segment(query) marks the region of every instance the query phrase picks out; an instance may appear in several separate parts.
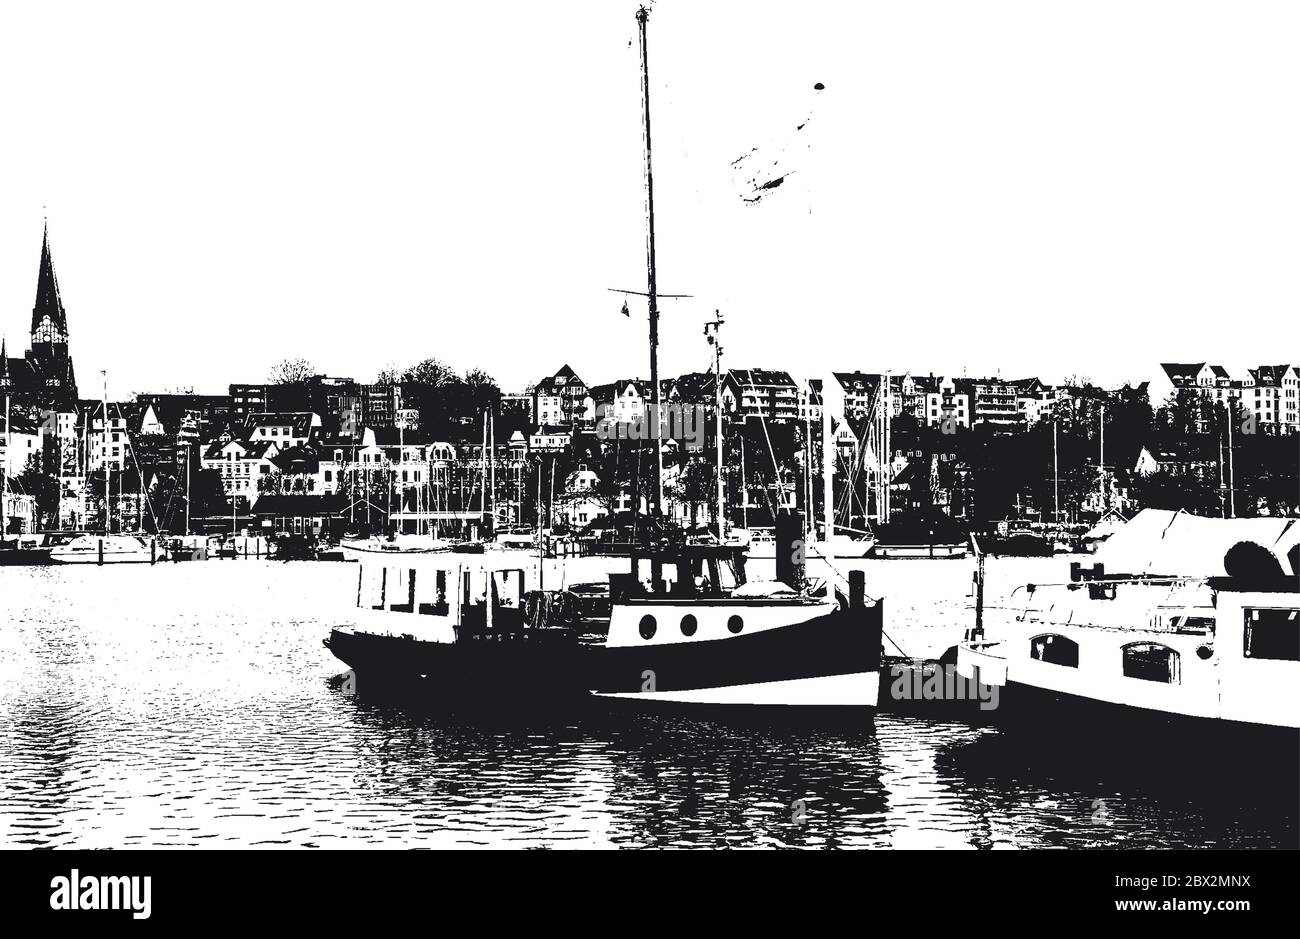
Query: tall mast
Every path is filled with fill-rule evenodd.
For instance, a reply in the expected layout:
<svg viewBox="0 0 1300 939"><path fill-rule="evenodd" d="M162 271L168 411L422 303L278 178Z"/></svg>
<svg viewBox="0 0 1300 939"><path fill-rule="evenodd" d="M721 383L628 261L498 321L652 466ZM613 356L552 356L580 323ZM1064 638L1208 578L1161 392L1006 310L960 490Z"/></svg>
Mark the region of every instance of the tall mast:
<svg viewBox="0 0 1300 939"><path fill-rule="evenodd" d="M647 34L648 10L644 5L637 12L642 73L644 136L644 156L646 187L647 225L647 286L651 382L654 431L656 485L652 491L654 500L650 515L657 515L662 509L663 494L660 391L658 369L658 322L653 183L651 149L651 129Z"/></svg>
<svg viewBox="0 0 1300 939"><path fill-rule="evenodd" d="M725 539L725 515L723 469L723 434L720 361L722 353L720 338L720 328L724 321L719 311L715 310L715 320L705 323L704 332L714 350L715 366L715 416L716 482L718 538L720 545Z"/></svg>
<svg viewBox="0 0 1300 939"><path fill-rule="evenodd" d="M1054 414L1052 427L1053 435L1053 503L1056 522L1060 524L1059 487L1059 466L1058 443L1058 421Z"/></svg>
<svg viewBox="0 0 1300 939"><path fill-rule="evenodd" d="M486 525L487 511L487 468L486 463L488 443L487 412L485 408L483 417L480 471L480 479L482 491L481 496L481 527Z"/></svg>
<svg viewBox="0 0 1300 939"><path fill-rule="evenodd" d="M490 486L492 501L492 508L491 523L494 530L496 521L495 515L497 510L497 495L495 483L495 422L493 413L489 413L489 466Z"/></svg>
<svg viewBox="0 0 1300 939"><path fill-rule="evenodd" d="M806 543L814 541L815 525L813 510L812 458L811 427L812 389L810 378L804 386L804 449L803 458L804 470L803 477L804 525L804 535Z"/></svg>
<svg viewBox="0 0 1300 939"><path fill-rule="evenodd" d="M1108 489L1106 477L1104 458L1104 423L1105 405L1103 401L1100 407L1099 420L1099 483L1101 491L1101 504L1103 512L1108 508Z"/></svg>
<svg viewBox="0 0 1300 939"><path fill-rule="evenodd" d="M4 492L7 493L9 486L9 465L11 461L11 452L12 440L10 424L10 396L6 393L5 400L5 454L3 467L0 468L4 476Z"/></svg>
<svg viewBox="0 0 1300 939"><path fill-rule="evenodd" d="M101 450L104 473L105 523L105 535L109 534L111 530L111 508L109 482L109 454L108 441L110 440L107 404L106 370L101 370L102 388L103 422L102 427L103 433Z"/></svg>
<svg viewBox="0 0 1300 939"><path fill-rule="evenodd" d="M824 534L824 540L829 545L834 529L835 512L833 479L834 455L832 436L833 430L829 401L830 382L837 380L832 373L823 379L821 420L822 440L822 471Z"/></svg>
<svg viewBox="0 0 1300 939"><path fill-rule="evenodd" d="M1230 518L1235 518L1235 476L1233 446L1233 424L1235 419L1233 403L1230 398L1227 403L1228 409L1228 461L1229 477L1228 502Z"/></svg>

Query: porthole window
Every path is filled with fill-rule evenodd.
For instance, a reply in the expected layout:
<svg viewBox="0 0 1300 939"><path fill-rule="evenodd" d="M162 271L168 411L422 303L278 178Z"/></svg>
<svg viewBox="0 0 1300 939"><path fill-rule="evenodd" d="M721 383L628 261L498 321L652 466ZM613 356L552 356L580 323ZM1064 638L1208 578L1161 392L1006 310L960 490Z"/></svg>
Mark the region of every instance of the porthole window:
<svg viewBox="0 0 1300 939"><path fill-rule="evenodd" d="M738 634L743 630L744 626L743 618L738 615L733 615L728 619L727 626L728 630L734 634Z"/></svg>
<svg viewBox="0 0 1300 939"><path fill-rule="evenodd" d="M688 637L692 636L696 633L698 626L697 618L692 614L687 614L682 617L680 628L683 635Z"/></svg>
<svg viewBox="0 0 1300 939"><path fill-rule="evenodd" d="M657 630L657 624L654 616L647 614L641 618L639 625L639 632L641 637L645 640L649 640L653 638Z"/></svg>

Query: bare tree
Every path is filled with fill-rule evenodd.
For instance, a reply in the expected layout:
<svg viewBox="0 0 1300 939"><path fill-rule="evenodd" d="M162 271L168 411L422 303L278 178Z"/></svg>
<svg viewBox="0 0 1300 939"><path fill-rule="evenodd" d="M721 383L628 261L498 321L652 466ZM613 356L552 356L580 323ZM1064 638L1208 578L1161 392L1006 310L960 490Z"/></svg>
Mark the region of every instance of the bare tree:
<svg viewBox="0 0 1300 939"><path fill-rule="evenodd" d="M292 358L282 360L273 367L268 377L268 382L272 384L294 384L303 383L317 372L314 366L306 360L301 358Z"/></svg>

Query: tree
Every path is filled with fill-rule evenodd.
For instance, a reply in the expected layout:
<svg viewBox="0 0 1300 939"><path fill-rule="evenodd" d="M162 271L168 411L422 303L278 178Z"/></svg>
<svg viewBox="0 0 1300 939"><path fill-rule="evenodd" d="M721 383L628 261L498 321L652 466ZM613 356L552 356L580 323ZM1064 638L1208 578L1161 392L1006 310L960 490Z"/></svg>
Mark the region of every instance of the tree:
<svg viewBox="0 0 1300 939"><path fill-rule="evenodd" d="M20 491L35 498L36 520L38 528L45 524L58 512L60 489L58 479L41 471L39 454L32 454L29 458L22 474L17 477L16 482Z"/></svg>
<svg viewBox="0 0 1300 939"><path fill-rule="evenodd" d="M405 382L421 384L436 388L457 380L456 373L438 358L430 357L408 368L402 373L401 380Z"/></svg>
<svg viewBox="0 0 1300 939"><path fill-rule="evenodd" d="M219 515L228 510L228 503L221 474L217 469L202 469L192 473L190 481L191 497L191 513L196 516L206 516Z"/></svg>
<svg viewBox="0 0 1300 939"><path fill-rule="evenodd" d="M315 367L305 359L299 358L289 358L281 361L273 367L268 377L268 384L300 384L305 382L316 373Z"/></svg>

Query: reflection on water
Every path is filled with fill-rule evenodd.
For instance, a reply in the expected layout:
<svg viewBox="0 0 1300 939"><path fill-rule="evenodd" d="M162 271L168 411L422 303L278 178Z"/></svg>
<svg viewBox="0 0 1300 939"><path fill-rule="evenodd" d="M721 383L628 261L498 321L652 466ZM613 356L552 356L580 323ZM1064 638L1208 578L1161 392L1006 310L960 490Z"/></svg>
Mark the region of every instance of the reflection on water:
<svg viewBox="0 0 1300 939"><path fill-rule="evenodd" d="M149 568L4 568L0 602L0 845L72 847L167 846L792 846L796 847L1297 846L1294 783L1288 797L1260 798L1255 784L1210 783L1193 772L1169 778L1081 761L1049 762L989 729L882 714L858 727L792 729L599 712L489 721L469 715L428 714L335 690L326 680L341 669L320 641L349 602L355 568L333 565L210 562ZM946 597L913 565L917 596L890 595L895 609L950 609L960 635L965 571L944 569L954 595ZM896 620L900 642L918 635Z"/></svg>

